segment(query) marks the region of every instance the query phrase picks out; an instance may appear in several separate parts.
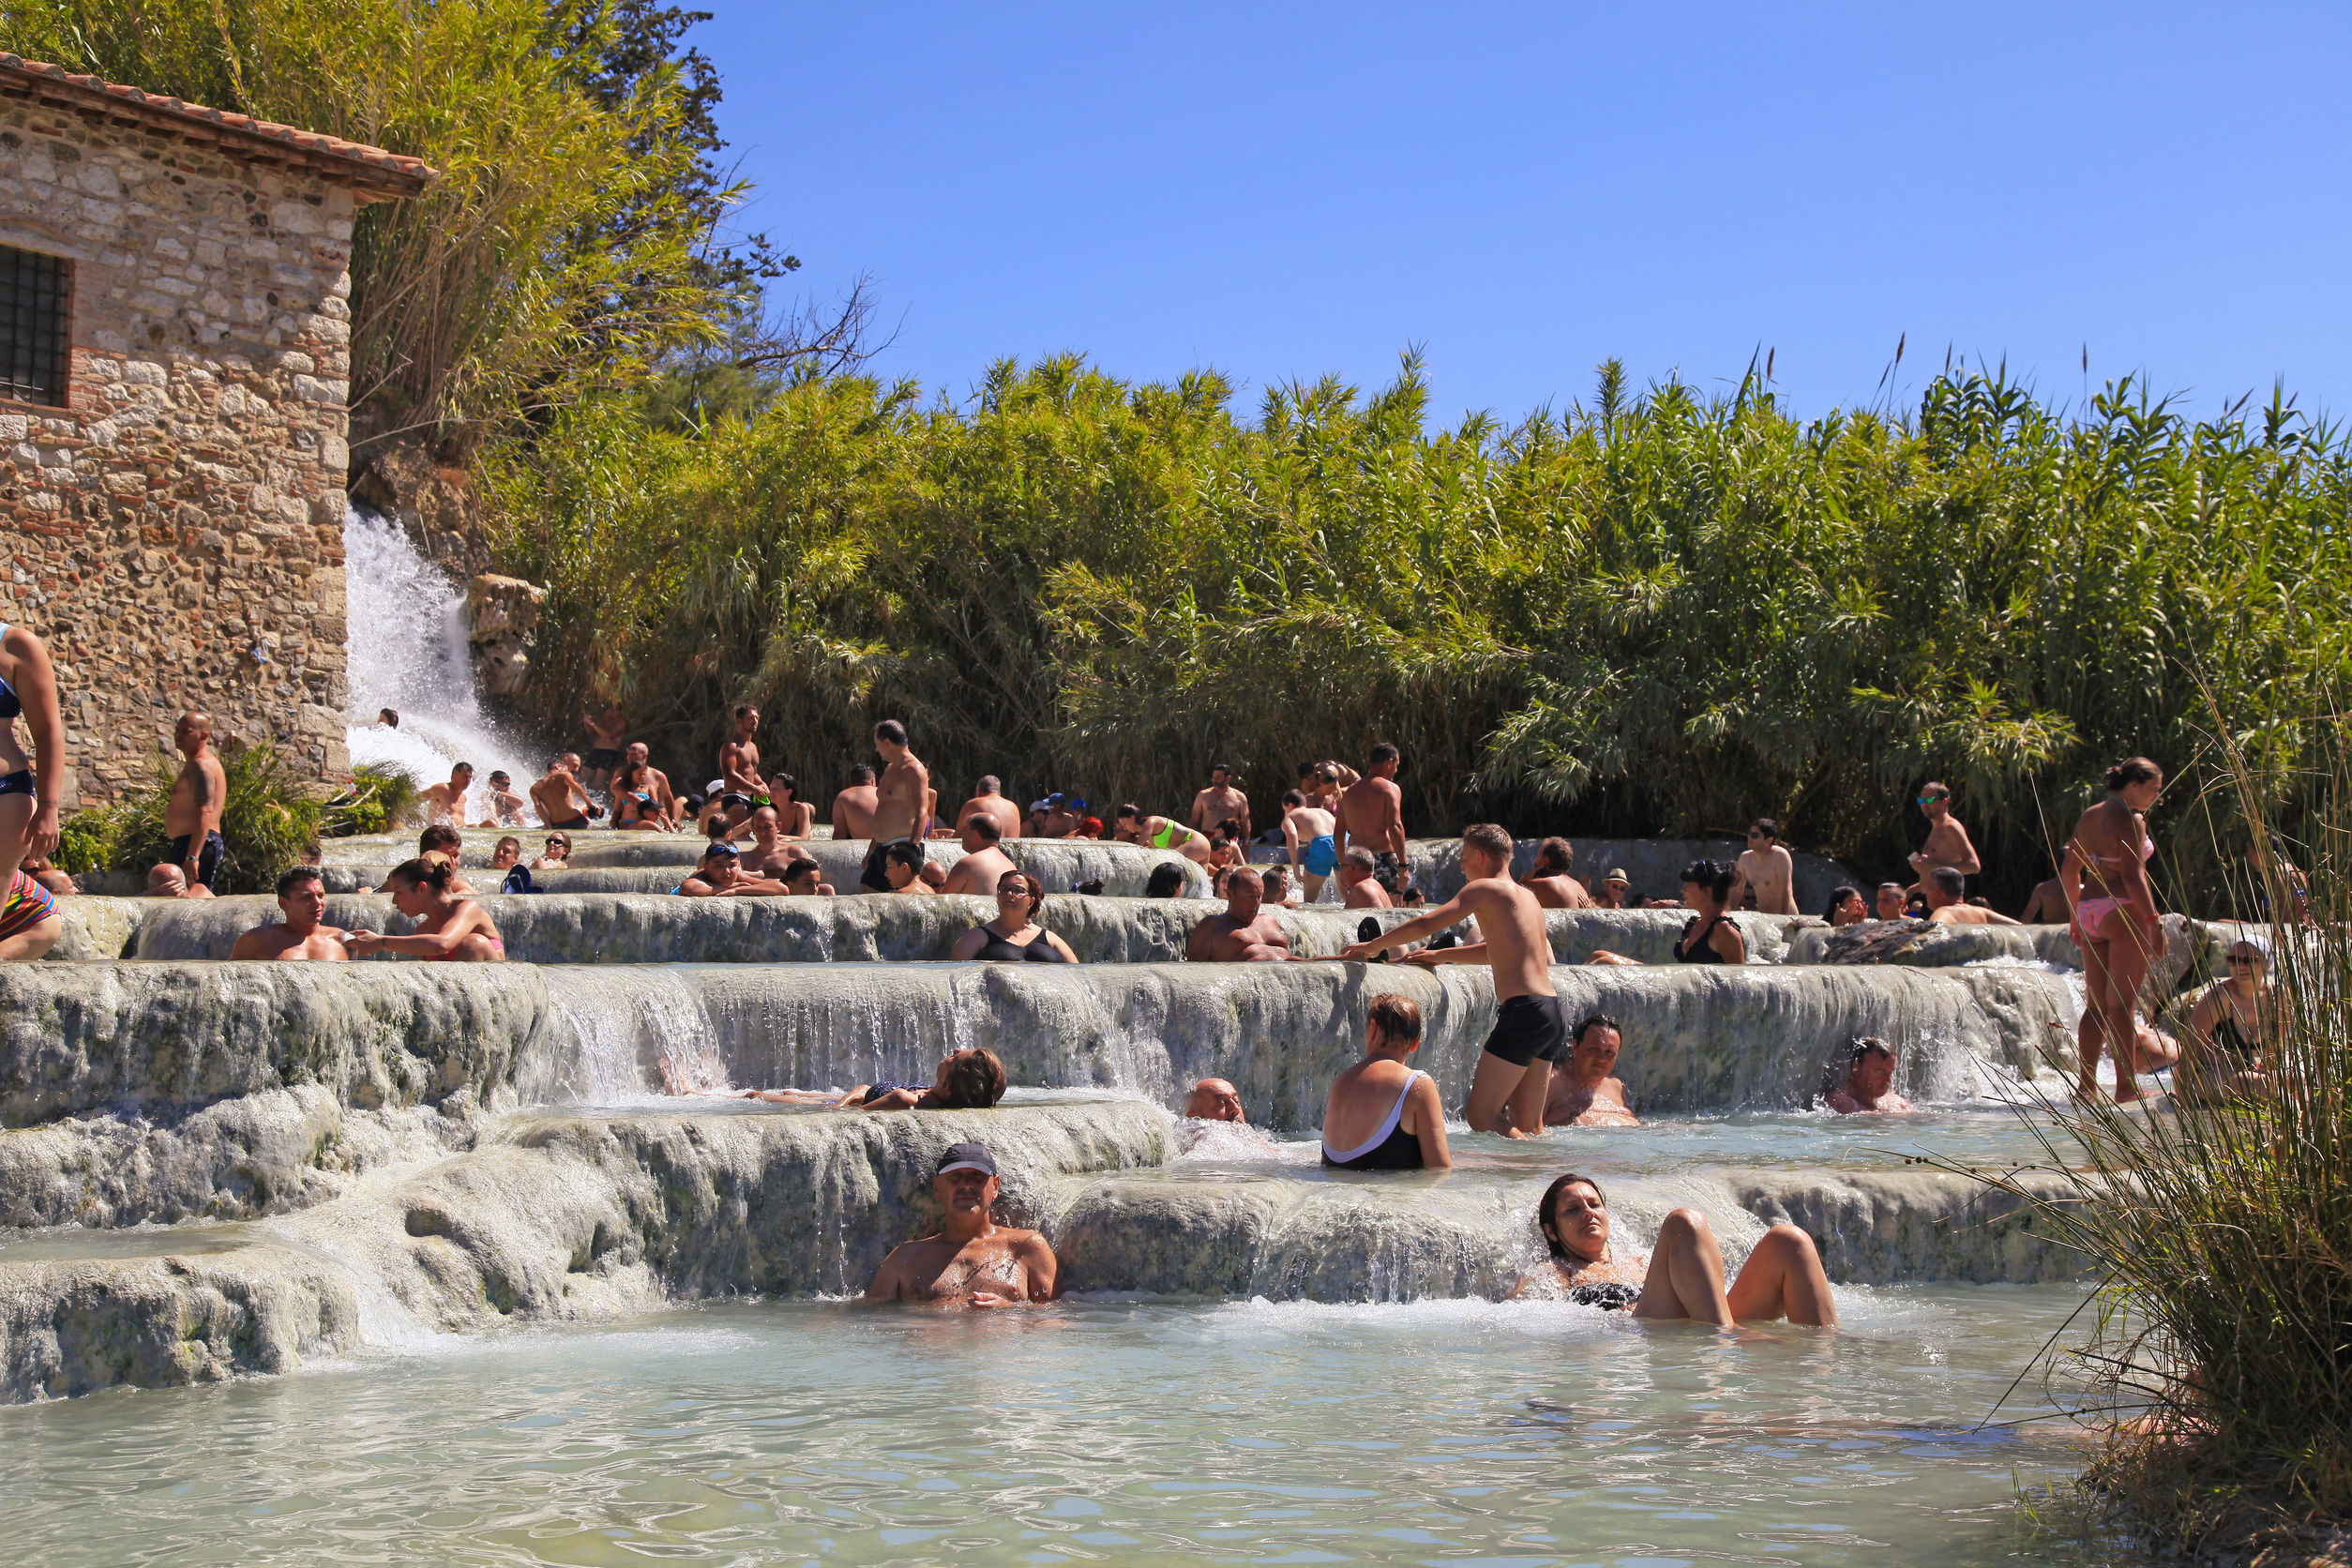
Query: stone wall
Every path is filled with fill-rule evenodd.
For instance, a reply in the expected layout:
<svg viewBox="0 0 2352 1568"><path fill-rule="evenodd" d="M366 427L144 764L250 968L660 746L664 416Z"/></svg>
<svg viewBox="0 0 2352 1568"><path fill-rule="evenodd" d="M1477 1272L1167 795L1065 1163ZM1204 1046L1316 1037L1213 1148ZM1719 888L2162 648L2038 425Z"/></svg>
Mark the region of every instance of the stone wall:
<svg viewBox="0 0 2352 1568"><path fill-rule="evenodd" d="M237 146L233 137L183 137L158 124L16 90L0 91L0 243L72 260L71 380L66 408L0 401L0 616L45 637L57 662L74 769L67 801L100 802L143 777L184 707L209 711L219 737L270 741L317 776L345 776L345 580L342 560L350 322L347 272L359 194L329 172Z"/></svg>

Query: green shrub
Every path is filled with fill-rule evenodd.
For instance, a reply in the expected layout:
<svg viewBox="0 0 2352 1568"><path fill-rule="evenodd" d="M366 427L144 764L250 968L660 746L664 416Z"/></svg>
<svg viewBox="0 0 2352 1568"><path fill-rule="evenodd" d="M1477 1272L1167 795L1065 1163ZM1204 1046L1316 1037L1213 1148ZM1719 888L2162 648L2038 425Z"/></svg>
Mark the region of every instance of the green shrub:
<svg viewBox="0 0 2352 1568"><path fill-rule="evenodd" d="M113 807L88 807L62 820L59 843L53 863L62 870L74 875L110 868L114 862L120 825Z"/></svg>
<svg viewBox="0 0 2352 1568"><path fill-rule="evenodd" d="M225 850L214 888L223 894L270 891L286 867L313 862L324 807L312 792L316 784L289 767L270 745L261 744L221 753L228 784L220 822ZM126 793L110 810L116 826L112 869L143 872L168 858L170 838L163 824L178 764L159 754L149 784Z"/></svg>
<svg viewBox="0 0 2352 1568"><path fill-rule="evenodd" d="M392 764L362 764L354 769L354 786L328 803L322 819L321 833L324 837L342 837L393 831L407 823L416 813L419 801L419 784L407 771Z"/></svg>

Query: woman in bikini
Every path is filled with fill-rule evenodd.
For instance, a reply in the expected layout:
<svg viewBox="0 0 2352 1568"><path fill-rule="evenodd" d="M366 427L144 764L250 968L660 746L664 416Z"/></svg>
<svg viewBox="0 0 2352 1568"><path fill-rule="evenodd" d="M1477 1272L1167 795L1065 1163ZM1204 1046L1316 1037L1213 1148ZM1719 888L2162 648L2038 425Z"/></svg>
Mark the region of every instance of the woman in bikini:
<svg viewBox="0 0 2352 1568"><path fill-rule="evenodd" d="M614 828L671 832L673 825L660 808L658 793L654 789L648 762L629 762L612 777L614 807L612 822Z"/></svg>
<svg viewBox="0 0 2352 1568"><path fill-rule="evenodd" d="M779 827L778 837L786 841L805 841L812 836L815 806L797 797L797 779L790 774L778 773L770 777L768 802L776 812Z"/></svg>
<svg viewBox="0 0 2352 1568"><path fill-rule="evenodd" d="M1045 895L1042 883L1035 878L1015 868L1002 874L995 894L998 916L963 933L952 947L948 957L957 960L1068 963L1079 961L1063 939L1036 923Z"/></svg>
<svg viewBox="0 0 2352 1568"><path fill-rule="evenodd" d="M2268 979L2269 947L2260 937L2245 936L2233 942L2227 954L2228 975L2199 991L2189 1011L2185 1034L2188 1046L2175 1078L2177 1091L2191 1097L2209 1101L2265 1093L2272 1087L2268 1059L2276 1043L2278 1014Z"/></svg>
<svg viewBox="0 0 2352 1568"><path fill-rule="evenodd" d="M0 623L0 960L40 958L53 947L64 928L52 891L22 867L26 859L43 860L56 850L60 836L59 805L68 760L61 710L53 665L43 641L27 628ZM38 764L38 773L17 741L14 721L21 716L30 731Z"/></svg>
<svg viewBox="0 0 2352 1568"><path fill-rule="evenodd" d="M2146 867L2155 849L2147 833L2146 817L2163 789L2163 770L2148 758L2134 757L2112 766L2106 773L2107 799L2085 812L2070 837L2058 877L2071 912L2070 933L2085 957L2086 1005L2078 1033L2078 1094L2087 1100L2096 1090L2096 1070L2102 1050L2113 1048L2116 1101L2122 1104L2141 1097L2132 1071L2135 1001L2154 958L2164 947L2161 918Z"/></svg>
<svg viewBox="0 0 2352 1568"><path fill-rule="evenodd" d="M388 873L382 890L391 897L396 911L418 922L414 933L402 937L365 931L352 931L347 943L354 958L387 953L431 961L504 962L505 956L502 936L487 912L473 898L455 895L450 888L455 874L448 861L417 858L404 863Z"/></svg>
<svg viewBox="0 0 2352 1568"><path fill-rule="evenodd" d="M1835 1326L1837 1314L1813 1238L1792 1225L1776 1225L1767 1231L1726 1290L1722 1253L1703 1214L1692 1208L1677 1208L1664 1220L1652 1253L1613 1253L1609 1209L1596 1183L1571 1173L1556 1179L1543 1195L1538 1211L1539 1229L1550 1252L1549 1263L1517 1281L1514 1299L1548 1299L1631 1313L1636 1319L1693 1319L1726 1328L1736 1322L1780 1319L1805 1326Z"/></svg>
<svg viewBox="0 0 2352 1568"><path fill-rule="evenodd" d="M1367 1014L1364 1060L1338 1074L1328 1094L1320 1148L1324 1166L1353 1170L1451 1168L1440 1094L1429 1075L1405 1065L1422 1040L1422 1018L1417 1005L1406 998L1383 994L1373 1001Z"/></svg>

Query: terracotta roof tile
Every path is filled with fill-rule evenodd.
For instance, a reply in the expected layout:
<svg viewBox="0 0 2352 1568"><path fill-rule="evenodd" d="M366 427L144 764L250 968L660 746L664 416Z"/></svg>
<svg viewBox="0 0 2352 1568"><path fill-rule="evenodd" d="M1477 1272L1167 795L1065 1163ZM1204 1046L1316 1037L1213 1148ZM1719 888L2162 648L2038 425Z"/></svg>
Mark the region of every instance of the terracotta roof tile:
<svg viewBox="0 0 2352 1568"><path fill-rule="evenodd" d="M0 51L0 89L18 83L48 97L128 112L159 126L208 130L225 144L304 155L314 166L385 195L414 195L439 178L438 172L420 159L366 144L164 97Z"/></svg>

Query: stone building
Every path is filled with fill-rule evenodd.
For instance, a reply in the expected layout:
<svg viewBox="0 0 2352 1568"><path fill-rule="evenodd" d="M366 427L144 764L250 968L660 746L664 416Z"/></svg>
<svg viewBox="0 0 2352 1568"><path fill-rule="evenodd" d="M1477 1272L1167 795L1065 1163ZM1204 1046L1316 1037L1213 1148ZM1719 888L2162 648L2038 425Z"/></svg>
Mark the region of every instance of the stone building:
<svg viewBox="0 0 2352 1568"><path fill-rule="evenodd" d="M219 736L264 740L323 778L345 774L345 595L341 537L348 460L349 267L354 217L364 204L418 193L437 176L424 163L378 149L182 102L0 53L0 617L39 632L56 658L75 772L67 803L102 801L146 774L184 707L209 711Z"/></svg>

